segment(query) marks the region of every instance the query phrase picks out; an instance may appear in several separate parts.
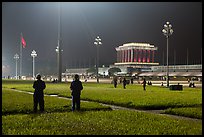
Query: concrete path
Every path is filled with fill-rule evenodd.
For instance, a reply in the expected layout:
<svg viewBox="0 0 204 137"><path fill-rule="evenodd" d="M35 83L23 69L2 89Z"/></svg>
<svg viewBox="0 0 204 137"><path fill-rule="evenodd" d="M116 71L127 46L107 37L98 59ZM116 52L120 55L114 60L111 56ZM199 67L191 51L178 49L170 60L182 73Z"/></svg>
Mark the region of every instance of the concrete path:
<svg viewBox="0 0 204 137"><path fill-rule="evenodd" d="M166 114L161 113L165 110L141 110L133 108L128 108L115 105L112 105L103 103L95 102L98 103L104 106L108 106L113 110L126 110L135 111L142 112L151 113L155 114L168 116L171 117L178 119L194 120L195 121L202 121L202 119L192 118L181 116ZM62 99L71 100L71 98L65 97L61 97L57 95L50 95L44 94L44 96L52 96L57 97ZM33 92L24 91L15 89L10 89L14 91L30 94L33 94ZM83 102L93 102L95 101L91 101L81 100Z"/></svg>

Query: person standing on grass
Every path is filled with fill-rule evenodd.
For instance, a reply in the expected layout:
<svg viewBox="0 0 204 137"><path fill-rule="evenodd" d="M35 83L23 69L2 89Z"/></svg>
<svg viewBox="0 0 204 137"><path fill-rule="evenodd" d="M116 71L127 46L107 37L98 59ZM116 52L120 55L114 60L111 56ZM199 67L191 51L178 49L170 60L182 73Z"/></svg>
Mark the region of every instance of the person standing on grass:
<svg viewBox="0 0 204 137"><path fill-rule="evenodd" d="M75 104L76 106L76 110L81 110L80 109L80 99L81 91L83 88L81 81L79 79L79 75L76 74L73 81L72 81L70 86L72 98L72 111L74 111L75 109Z"/></svg>
<svg viewBox="0 0 204 137"><path fill-rule="evenodd" d="M114 86L116 89L117 85L117 79L116 75L113 79Z"/></svg>
<svg viewBox="0 0 204 137"><path fill-rule="evenodd" d="M126 87L127 81L125 77L124 76L123 83L123 88L126 89Z"/></svg>
<svg viewBox="0 0 204 137"><path fill-rule="evenodd" d="M131 84L133 84L133 80L134 80L132 76L131 80Z"/></svg>
<svg viewBox="0 0 204 137"><path fill-rule="evenodd" d="M43 91L46 87L45 82L41 80L41 75L38 74L36 78L37 80L38 81L34 81L33 86L33 87L35 90L33 97L34 101L34 107L33 109L36 114L37 111L37 107L39 103L40 109L40 111L43 112L44 110L44 95Z"/></svg>
<svg viewBox="0 0 204 137"><path fill-rule="evenodd" d="M146 89L146 79L144 78L142 83L143 85L144 92Z"/></svg>

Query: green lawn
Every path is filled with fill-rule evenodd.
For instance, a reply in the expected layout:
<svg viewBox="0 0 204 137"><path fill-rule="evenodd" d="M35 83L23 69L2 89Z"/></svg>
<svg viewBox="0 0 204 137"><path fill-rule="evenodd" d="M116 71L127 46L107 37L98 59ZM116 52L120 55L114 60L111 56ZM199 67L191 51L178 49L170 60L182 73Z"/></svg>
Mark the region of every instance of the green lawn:
<svg viewBox="0 0 204 137"><path fill-rule="evenodd" d="M202 119L202 88L194 88L184 87L182 91L173 91L168 89L168 88L152 86L147 86L146 91L143 91L142 85L127 85L127 89L123 89L121 84L115 89L112 84L105 84L87 83L83 83L84 88L82 92L81 99L86 100L117 105L133 108L142 109L169 109L163 113L168 113L176 115L188 116L197 118ZM70 88L69 90L70 83L61 83L55 84L47 82L47 87L44 92L47 94L57 94L60 96L71 97L70 92ZM3 80L3 87L10 88L14 88L26 91L34 92L32 85L33 81L29 81Z"/></svg>
<svg viewBox="0 0 204 137"><path fill-rule="evenodd" d="M166 110L165 111L164 113L176 115L189 117L193 118L202 119L202 107L198 107L200 106L196 107L190 107L176 108L170 108Z"/></svg>
<svg viewBox="0 0 204 137"><path fill-rule="evenodd" d="M25 93L21 93L14 91L13 91L10 89L4 89L3 87L2 96L3 100L2 101L2 113L3 115L16 114L29 114L33 113L33 95ZM56 97L50 96L46 96L44 97L45 103L45 110L47 113L56 112L70 112L71 110L71 100L60 99ZM81 102L81 110L84 111L91 111L98 110L96 111L103 110L111 110L111 108L106 106L103 106L98 103L92 102Z"/></svg>
<svg viewBox="0 0 204 137"><path fill-rule="evenodd" d="M45 96L45 107L46 113L38 113L36 114L32 113L32 107L33 103L31 94L21 93L8 89L2 88L2 134L5 135L78 135L144 135L202 135L202 121L187 120L181 119L177 119L167 116L163 116L155 114L134 111L124 110L112 110L108 107L103 106L97 103L91 102L82 102L81 106L83 111L77 112L71 112L71 102L72 101L55 97Z"/></svg>

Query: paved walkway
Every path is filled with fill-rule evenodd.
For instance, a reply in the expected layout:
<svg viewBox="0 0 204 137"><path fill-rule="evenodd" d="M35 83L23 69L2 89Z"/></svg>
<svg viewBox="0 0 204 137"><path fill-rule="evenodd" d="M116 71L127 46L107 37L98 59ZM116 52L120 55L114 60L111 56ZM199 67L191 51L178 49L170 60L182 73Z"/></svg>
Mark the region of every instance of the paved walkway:
<svg viewBox="0 0 204 137"><path fill-rule="evenodd" d="M166 114L161 113L165 110L141 110L133 108L128 108L119 106L113 105L103 103L95 102L98 103L104 106L108 106L111 107L112 110L127 110L134 111L143 112L156 114L161 115L163 115L179 119L193 120L196 121L202 121L202 119L192 118L181 116ZM44 96L53 96L63 99L71 100L71 98L65 97L61 97L57 95L49 95L45 94ZM24 91L15 89L10 89L14 91L30 94L33 94L33 92ZM93 102L95 101L91 101L81 100L83 102Z"/></svg>

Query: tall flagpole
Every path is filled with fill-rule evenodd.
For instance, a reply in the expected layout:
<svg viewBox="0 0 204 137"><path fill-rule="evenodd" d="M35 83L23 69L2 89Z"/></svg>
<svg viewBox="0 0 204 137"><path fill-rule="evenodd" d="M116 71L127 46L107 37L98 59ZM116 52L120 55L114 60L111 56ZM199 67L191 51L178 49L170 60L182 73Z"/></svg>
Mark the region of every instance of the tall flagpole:
<svg viewBox="0 0 204 137"><path fill-rule="evenodd" d="M61 5L59 2L59 20L58 24L59 22L58 27L58 81L61 82L61 78L62 76L61 77L62 73L62 50L61 45L62 41L60 40L62 40L61 35Z"/></svg>
<svg viewBox="0 0 204 137"><path fill-rule="evenodd" d="M21 31L20 42L20 80L22 77L22 33Z"/></svg>

